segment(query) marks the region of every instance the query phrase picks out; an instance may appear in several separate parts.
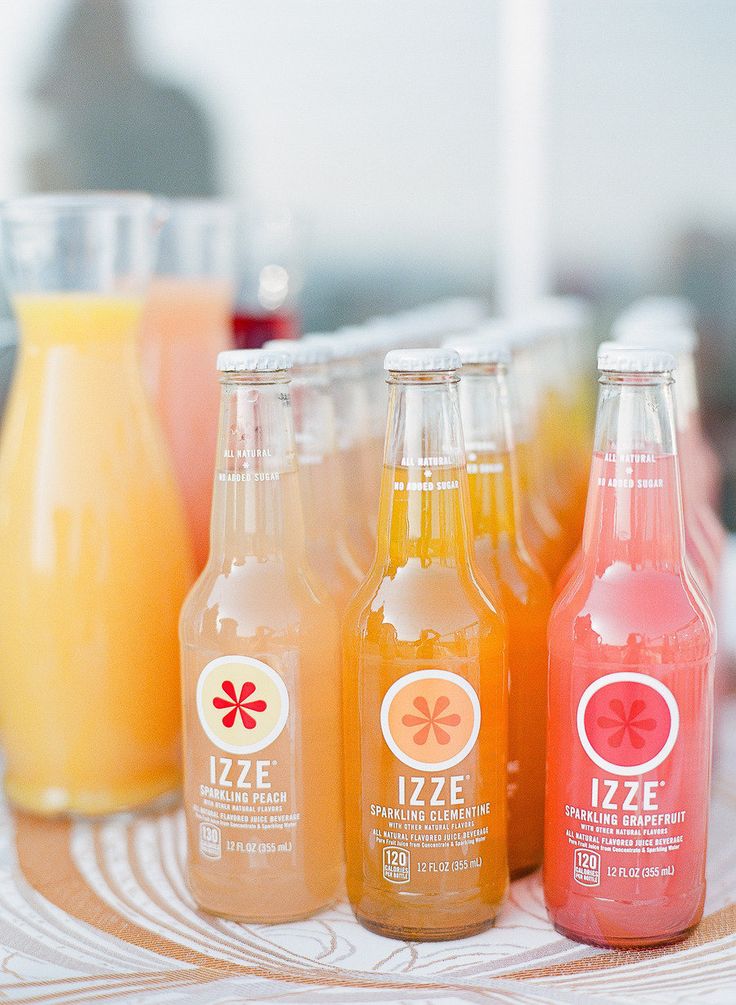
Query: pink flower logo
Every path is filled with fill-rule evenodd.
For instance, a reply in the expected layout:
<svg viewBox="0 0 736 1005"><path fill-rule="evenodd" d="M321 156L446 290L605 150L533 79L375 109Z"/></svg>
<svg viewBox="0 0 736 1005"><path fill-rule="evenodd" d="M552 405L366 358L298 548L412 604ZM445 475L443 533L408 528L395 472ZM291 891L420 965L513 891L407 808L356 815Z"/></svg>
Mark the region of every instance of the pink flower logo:
<svg viewBox="0 0 736 1005"><path fill-rule="evenodd" d="M255 728L256 720L249 712L264 712L267 706L266 700L258 699L247 701L256 689L256 685L249 681L244 682L238 696L233 684L229 679L222 682L222 689L228 700L218 696L213 699L213 705L217 710L229 709L223 717L222 722L224 726L229 728L233 726L239 713L243 726L249 730Z"/></svg>
<svg viewBox="0 0 736 1005"><path fill-rule="evenodd" d="M657 725L655 718L640 718L647 707L646 702L640 699L631 700L627 710L622 701L617 698L609 701L609 708L614 716L600 715L597 719L597 725L602 729L610 732L607 741L608 745L614 748L620 748L626 738L631 747L638 750L644 748L646 741L641 732L649 732L654 730Z"/></svg>
<svg viewBox="0 0 736 1005"><path fill-rule="evenodd" d="M442 745L448 744L451 738L450 734L444 727L457 727L461 721L461 716L455 713L444 714L450 703L449 697L441 696L437 698L431 711L427 699L421 696L415 697L412 704L419 711L419 715L407 714L403 715L401 720L402 724L408 727L420 727L413 736L414 743L418 745L425 745L432 731L437 742Z"/></svg>

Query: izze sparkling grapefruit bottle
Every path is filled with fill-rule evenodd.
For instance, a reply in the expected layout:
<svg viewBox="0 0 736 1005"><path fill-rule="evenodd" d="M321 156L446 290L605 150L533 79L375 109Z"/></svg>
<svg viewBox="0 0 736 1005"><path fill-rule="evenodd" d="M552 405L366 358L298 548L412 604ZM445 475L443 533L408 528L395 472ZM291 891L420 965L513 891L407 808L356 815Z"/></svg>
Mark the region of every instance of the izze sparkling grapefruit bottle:
<svg viewBox="0 0 736 1005"><path fill-rule="evenodd" d="M184 799L188 839L187 879L198 906L214 914L252 922L280 922L308 916L336 899L341 875L342 804L341 777L339 643L336 613L323 588L307 569L288 381L288 356L257 350L219 354L222 390L209 560L183 607L180 623L184 717Z"/></svg>
<svg viewBox="0 0 736 1005"><path fill-rule="evenodd" d="M480 585L472 549L467 481L456 387L459 358L453 351L418 349L388 353L390 398L376 558L367 579L349 605L344 628L344 694L348 893L358 920L380 934L411 940L451 939L481 931L493 922L509 882L506 845L507 707L506 629L502 618Z"/></svg>
<svg viewBox="0 0 736 1005"><path fill-rule="evenodd" d="M530 558L520 527L518 479L511 430L505 376L510 357L508 348L498 339L489 341L477 338L470 340L447 340L459 353L463 363L460 396L472 514L472 528L477 559L482 574L489 580L506 616L509 638L509 667L510 689L509 714L508 843L511 878L516 878L536 869L542 862L546 720L547 654L547 627L551 604L551 588L543 570Z"/></svg>
<svg viewBox="0 0 736 1005"><path fill-rule="evenodd" d="M545 901L556 928L567 936L596 945L635 948L678 941L700 921L705 891L705 861L711 753L713 672L715 633L713 618L687 567L671 390L674 357L664 352L608 344L600 352L601 387L581 561L554 607L549 626L550 665L544 883Z"/></svg>

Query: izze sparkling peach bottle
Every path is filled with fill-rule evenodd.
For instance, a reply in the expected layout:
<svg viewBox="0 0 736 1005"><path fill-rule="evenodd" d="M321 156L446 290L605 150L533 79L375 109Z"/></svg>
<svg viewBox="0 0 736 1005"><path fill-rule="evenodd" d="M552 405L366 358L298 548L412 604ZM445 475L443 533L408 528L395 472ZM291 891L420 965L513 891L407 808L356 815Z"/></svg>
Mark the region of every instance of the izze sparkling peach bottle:
<svg viewBox="0 0 736 1005"><path fill-rule="evenodd" d="M549 626L550 665L544 883L545 901L556 928L567 936L596 945L635 948L678 941L700 921L705 891L705 862L711 752L714 619L688 569L685 553L682 507L670 385L674 358L665 352L608 344L600 352L601 387L581 561L554 607Z"/></svg>
<svg viewBox="0 0 736 1005"><path fill-rule="evenodd" d="M509 714L508 842L510 877L515 878L537 869L542 860L543 838L547 663L547 627L551 604L551 588L543 570L530 558L520 527L518 478L511 431L505 373L510 360L509 348L499 339L487 340L482 338L447 340L459 353L463 363L460 391L461 416L464 432L475 551L482 574L489 580L506 616L509 638L509 667L510 689Z"/></svg>
<svg viewBox="0 0 736 1005"><path fill-rule="evenodd" d="M254 349L219 354L222 390L209 560L183 607L180 623L184 716L184 799L188 839L187 878L197 905L213 914L254 922L279 922L307 916L335 900L341 876L342 814L338 621L332 603L307 567L288 383L288 356Z"/></svg>
<svg viewBox="0 0 736 1005"><path fill-rule="evenodd" d="M507 700L506 629L502 618L480 584L472 551L467 481L456 387L459 356L450 350L395 350L387 355L390 398L376 558L367 579L349 605L344 628L344 694L348 894L358 920L380 934L411 940L451 939L481 931L494 921L508 883L506 840Z"/></svg>

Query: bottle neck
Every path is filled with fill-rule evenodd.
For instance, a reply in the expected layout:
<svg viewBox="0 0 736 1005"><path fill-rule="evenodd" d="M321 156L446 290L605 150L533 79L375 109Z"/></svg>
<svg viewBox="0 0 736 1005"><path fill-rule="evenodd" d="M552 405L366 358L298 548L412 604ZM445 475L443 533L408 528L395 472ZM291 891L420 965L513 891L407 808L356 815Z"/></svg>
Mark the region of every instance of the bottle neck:
<svg viewBox="0 0 736 1005"><path fill-rule="evenodd" d="M459 397L465 441L474 538L487 537L496 545L503 539L516 539L518 523L517 515L518 491L516 466L505 372L503 365L464 365Z"/></svg>
<svg viewBox="0 0 736 1005"><path fill-rule="evenodd" d="M211 524L211 563L242 564L248 557L263 560L272 557L280 557L292 563L301 561L304 553L304 533L298 483L296 453L288 378L272 373L259 376L250 373L241 376L230 374L222 381L219 429Z"/></svg>
<svg viewBox="0 0 736 1005"><path fill-rule="evenodd" d="M389 401L383 477L379 510L378 563L400 566L415 558L425 567L435 562L451 565L471 564L469 537L470 521L468 489L457 388L458 379L455 373L391 375L389 379Z"/></svg>
<svg viewBox="0 0 736 1005"><path fill-rule="evenodd" d="M670 377L666 375L604 375L601 379L595 438L595 446L583 535L584 564L600 577L616 562L636 571L646 568L679 573L683 565L684 535L682 505Z"/></svg>
<svg viewBox="0 0 736 1005"><path fill-rule="evenodd" d="M676 377L674 388L675 409L678 432L699 430L699 400L696 375L695 362L691 352L684 352L678 355Z"/></svg>
<svg viewBox="0 0 736 1005"><path fill-rule="evenodd" d="M309 539L323 544L336 536L338 526L334 515L344 512L340 507L343 499L334 497L336 493L342 493L335 477L336 447L335 413L327 368L321 365L292 368L290 392L293 413L301 499L305 526Z"/></svg>

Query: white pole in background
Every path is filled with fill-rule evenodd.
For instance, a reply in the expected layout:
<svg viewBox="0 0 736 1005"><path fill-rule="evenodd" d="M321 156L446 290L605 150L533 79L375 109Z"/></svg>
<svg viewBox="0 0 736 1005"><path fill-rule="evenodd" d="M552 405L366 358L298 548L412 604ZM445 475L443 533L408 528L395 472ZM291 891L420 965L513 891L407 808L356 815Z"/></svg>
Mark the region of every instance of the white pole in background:
<svg viewBox="0 0 736 1005"><path fill-rule="evenodd" d="M547 226L546 155L547 68L549 44L549 0L502 0L499 31L500 61L499 97L500 112L500 241L497 274L498 307L502 314L512 314L523 310L548 291L549 272Z"/></svg>

